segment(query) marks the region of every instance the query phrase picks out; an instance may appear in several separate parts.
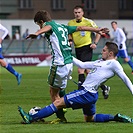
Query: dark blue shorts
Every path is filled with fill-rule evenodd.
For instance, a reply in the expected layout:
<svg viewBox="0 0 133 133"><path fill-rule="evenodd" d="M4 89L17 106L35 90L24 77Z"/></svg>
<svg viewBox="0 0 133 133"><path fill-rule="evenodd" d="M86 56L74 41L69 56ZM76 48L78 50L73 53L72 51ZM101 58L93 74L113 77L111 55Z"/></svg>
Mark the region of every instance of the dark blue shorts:
<svg viewBox="0 0 133 133"><path fill-rule="evenodd" d="M118 52L117 57L126 58L128 58L128 54L126 49L122 50L118 50Z"/></svg>
<svg viewBox="0 0 133 133"><path fill-rule="evenodd" d="M0 48L0 59L4 59L3 55L2 54L2 48Z"/></svg>
<svg viewBox="0 0 133 133"><path fill-rule="evenodd" d="M65 95L64 98L65 103L67 108L78 109L83 108L83 111L84 115L90 116L95 114L96 110L95 108L95 104L98 98L98 93L93 93L89 92L83 88L79 89L81 90L76 90L70 93Z"/></svg>

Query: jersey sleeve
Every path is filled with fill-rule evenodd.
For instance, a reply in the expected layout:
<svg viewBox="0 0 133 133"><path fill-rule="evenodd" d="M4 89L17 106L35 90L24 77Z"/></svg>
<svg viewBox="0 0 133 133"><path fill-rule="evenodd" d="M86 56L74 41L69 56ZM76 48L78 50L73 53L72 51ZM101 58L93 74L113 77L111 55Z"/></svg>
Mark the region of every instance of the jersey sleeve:
<svg viewBox="0 0 133 133"><path fill-rule="evenodd" d="M73 58L73 64L81 68L86 69L92 69L93 67L93 62L92 61L90 62L83 62L79 60L74 57Z"/></svg>
<svg viewBox="0 0 133 133"><path fill-rule="evenodd" d="M119 31L121 39L121 43L124 44L126 40L126 38L125 34L122 29L119 29Z"/></svg>
<svg viewBox="0 0 133 133"><path fill-rule="evenodd" d="M5 27L0 24L0 29L3 33L2 38L1 36L2 40L7 36L8 32L8 31Z"/></svg>
<svg viewBox="0 0 133 133"><path fill-rule="evenodd" d="M71 34L76 31L77 27L78 26L70 26L64 25L67 29L68 30L68 34Z"/></svg>
<svg viewBox="0 0 133 133"><path fill-rule="evenodd" d="M133 84L132 83L123 70L123 69L119 62L117 61L113 63L112 69L114 69L114 71L116 74L117 75L118 75L129 89L133 96Z"/></svg>

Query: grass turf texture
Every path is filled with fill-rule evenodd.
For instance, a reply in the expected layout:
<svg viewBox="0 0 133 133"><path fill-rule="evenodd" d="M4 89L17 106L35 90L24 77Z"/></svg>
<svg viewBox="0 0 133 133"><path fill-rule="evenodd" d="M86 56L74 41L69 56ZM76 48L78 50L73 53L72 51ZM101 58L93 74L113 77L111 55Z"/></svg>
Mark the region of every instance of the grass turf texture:
<svg viewBox="0 0 133 133"><path fill-rule="evenodd" d="M106 123L85 123L84 120L81 109L77 110L67 109L66 117L69 123L65 124L54 124L38 123L26 125L24 124L20 124L22 120L17 110L17 106L20 105L24 110L28 112L31 107L36 106L44 107L46 105L50 104L49 87L47 83L47 76L49 71L49 67L15 67L15 69L23 74L22 81L19 87L15 77L7 72L4 68L1 68L0 73L0 133L43 133L41 132L50 133L52 132L57 133L61 132L66 133L108 133L106 132L113 133L131 133L133 130L133 124L127 123L110 122ZM103 99L102 93L100 88L99 90L99 99L96 105L97 113L102 113L111 114L115 115L117 113L121 113L133 117L133 97L122 81L116 76L106 82L107 85L111 86L111 89L109 97L107 100ZM78 88L72 81L68 81L68 85L66 91L67 93ZM128 65L123 64L123 66L126 73L133 82L133 75L131 75L131 71ZM72 76L75 81L77 81L77 69L75 66ZM46 122L50 121L56 118L55 114L45 119Z"/></svg>

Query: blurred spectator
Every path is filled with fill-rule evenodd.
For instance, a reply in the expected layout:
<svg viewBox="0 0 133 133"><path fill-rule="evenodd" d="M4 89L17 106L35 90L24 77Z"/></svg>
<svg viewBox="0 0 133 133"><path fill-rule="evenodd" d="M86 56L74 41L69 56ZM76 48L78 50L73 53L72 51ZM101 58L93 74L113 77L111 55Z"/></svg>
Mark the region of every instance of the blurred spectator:
<svg viewBox="0 0 133 133"><path fill-rule="evenodd" d="M23 39L25 39L29 34L29 29L26 29L25 33L23 35Z"/></svg>
<svg viewBox="0 0 133 133"><path fill-rule="evenodd" d="M20 34L18 30L16 30L14 36L13 34L13 39L20 40Z"/></svg>

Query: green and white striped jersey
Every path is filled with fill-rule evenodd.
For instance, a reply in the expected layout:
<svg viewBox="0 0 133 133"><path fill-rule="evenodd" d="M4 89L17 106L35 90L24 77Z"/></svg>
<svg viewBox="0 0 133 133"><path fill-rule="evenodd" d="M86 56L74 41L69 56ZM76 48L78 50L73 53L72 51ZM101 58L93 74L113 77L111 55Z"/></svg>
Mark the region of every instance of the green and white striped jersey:
<svg viewBox="0 0 133 133"><path fill-rule="evenodd" d="M52 50L52 54L53 58L52 63L54 65L63 65L67 64L72 63L73 58L72 57L72 50L68 40L68 34L70 34L74 32L75 32L77 27L75 26L70 26L62 25L58 23L57 23L54 21L48 21L50 22L46 22L45 25L50 25L52 28L49 32L45 33L45 35L47 39Z"/></svg>

